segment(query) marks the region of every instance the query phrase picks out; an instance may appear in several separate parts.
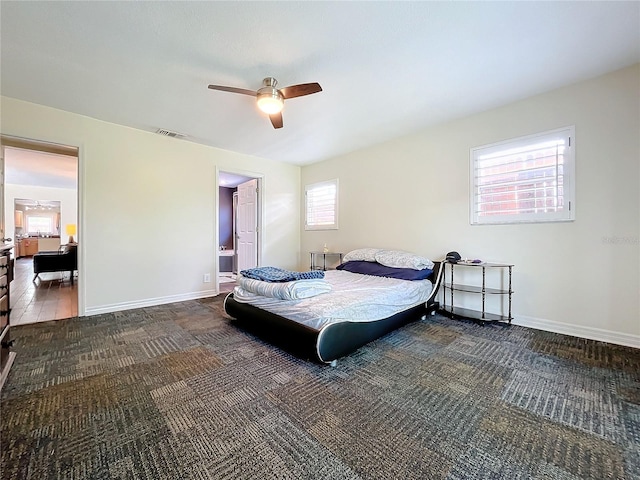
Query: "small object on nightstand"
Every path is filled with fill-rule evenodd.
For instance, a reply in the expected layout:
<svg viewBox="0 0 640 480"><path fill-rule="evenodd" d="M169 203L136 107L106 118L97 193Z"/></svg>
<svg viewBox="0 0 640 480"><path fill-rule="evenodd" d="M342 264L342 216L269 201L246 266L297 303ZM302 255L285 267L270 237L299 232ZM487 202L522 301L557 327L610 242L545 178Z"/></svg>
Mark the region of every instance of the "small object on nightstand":
<svg viewBox="0 0 640 480"><path fill-rule="evenodd" d="M446 255L446 261L450 263L456 263L461 260L461 257L459 253L455 251L451 251L453 252L448 252Z"/></svg>
<svg viewBox="0 0 640 480"><path fill-rule="evenodd" d="M456 263L466 265L479 265L484 263L485 262L479 259L462 259Z"/></svg>

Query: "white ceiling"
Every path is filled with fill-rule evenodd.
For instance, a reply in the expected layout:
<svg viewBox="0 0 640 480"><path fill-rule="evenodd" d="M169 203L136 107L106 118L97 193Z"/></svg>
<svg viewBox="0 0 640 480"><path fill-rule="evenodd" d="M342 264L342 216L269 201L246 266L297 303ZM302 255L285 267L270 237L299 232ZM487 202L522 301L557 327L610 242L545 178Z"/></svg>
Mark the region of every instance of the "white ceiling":
<svg viewBox="0 0 640 480"><path fill-rule="evenodd" d="M189 140L224 149L301 165L311 163L419 130L427 126L482 111L640 62L640 2L191 2L169 1L143 2L1 2L1 94L148 131L160 128L186 134ZM209 83L257 89L266 75L279 79L279 86L318 81L325 91L285 102L283 129L275 130L250 96L208 90Z"/></svg>
<svg viewBox="0 0 640 480"><path fill-rule="evenodd" d="M253 178L242 175L226 172L219 171L219 186L230 188L235 188L239 185L246 182L251 180Z"/></svg>
<svg viewBox="0 0 640 480"><path fill-rule="evenodd" d="M5 170L5 183L9 184L72 189L77 189L78 164L77 157L30 150L20 148L6 147L4 152Z"/></svg>

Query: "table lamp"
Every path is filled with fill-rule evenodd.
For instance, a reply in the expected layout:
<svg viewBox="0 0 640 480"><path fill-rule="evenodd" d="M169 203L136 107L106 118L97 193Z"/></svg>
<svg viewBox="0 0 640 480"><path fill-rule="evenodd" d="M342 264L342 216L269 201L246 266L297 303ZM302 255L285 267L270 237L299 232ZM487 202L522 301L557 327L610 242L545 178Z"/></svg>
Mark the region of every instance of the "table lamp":
<svg viewBox="0 0 640 480"><path fill-rule="evenodd" d="M65 226L66 234L70 236L69 237L68 243L75 243L73 236L74 235L76 234L76 224L68 224Z"/></svg>

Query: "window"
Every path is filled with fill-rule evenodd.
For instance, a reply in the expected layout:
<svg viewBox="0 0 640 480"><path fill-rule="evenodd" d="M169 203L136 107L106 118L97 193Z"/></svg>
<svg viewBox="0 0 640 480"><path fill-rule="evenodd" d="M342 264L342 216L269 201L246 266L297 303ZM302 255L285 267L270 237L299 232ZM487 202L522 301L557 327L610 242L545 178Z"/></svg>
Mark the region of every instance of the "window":
<svg viewBox="0 0 640 480"><path fill-rule="evenodd" d="M34 233L38 233L49 234L53 233L53 221L52 217L48 216L33 216L29 215L27 218L27 232Z"/></svg>
<svg viewBox="0 0 640 480"><path fill-rule="evenodd" d="M338 179L313 184L305 186L305 230L326 230L338 228Z"/></svg>
<svg viewBox="0 0 640 480"><path fill-rule="evenodd" d="M574 194L575 150L574 126L470 149L471 182L470 215L471 224L498 224L509 223L566 221L574 220Z"/></svg>

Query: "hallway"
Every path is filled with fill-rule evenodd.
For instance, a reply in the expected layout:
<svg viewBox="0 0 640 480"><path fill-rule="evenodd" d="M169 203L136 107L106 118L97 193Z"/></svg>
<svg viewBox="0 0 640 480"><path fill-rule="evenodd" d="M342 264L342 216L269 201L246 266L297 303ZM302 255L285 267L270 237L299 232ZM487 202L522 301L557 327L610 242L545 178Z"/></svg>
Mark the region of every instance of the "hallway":
<svg viewBox="0 0 640 480"><path fill-rule="evenodd" d="M14 278L10 287L10 297L11 309L10 322L12 326L62 319L77 316L78 312L78 297L77 282L71 285L69 272L41 273L37 279L33 282L33 257L23 257L15 260Z"/></svg>

